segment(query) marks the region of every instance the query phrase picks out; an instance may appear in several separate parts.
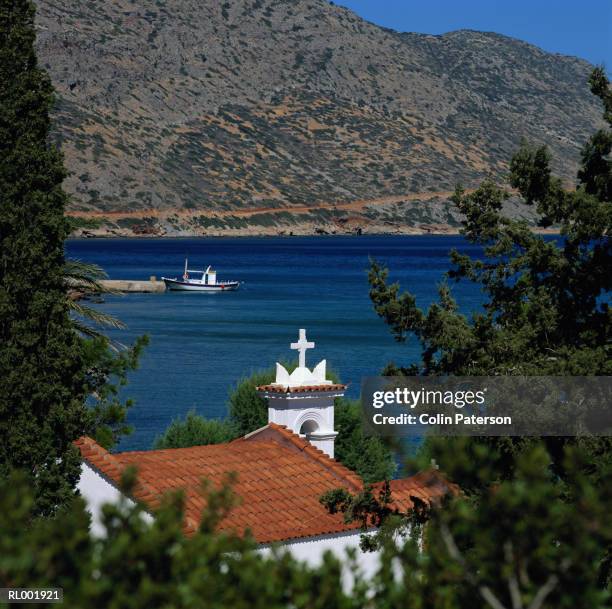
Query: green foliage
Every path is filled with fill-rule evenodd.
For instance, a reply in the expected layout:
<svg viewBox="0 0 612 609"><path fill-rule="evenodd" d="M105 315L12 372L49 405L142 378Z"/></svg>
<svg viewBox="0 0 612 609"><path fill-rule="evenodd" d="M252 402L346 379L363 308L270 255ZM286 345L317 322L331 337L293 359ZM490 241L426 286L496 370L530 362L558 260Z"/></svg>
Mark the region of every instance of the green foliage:
<svg viewBox="0 0 612 609"><path fill-rule="evenodd" d="M128 372L136 370L141 353L149 341L147 336L139 337L132 346L128 347L111 340L102 333L100 327L125 328L125 324L115 317L83 303L82 300L105 294L117 294L115 290L107 287L100 281L107 276L104 270L97 265L71 259L64 262L63 277L65 288L68 294L69 312L73 327L82 338L82 344L86 367L88 416L89 422L87 433L92 436L103 446L109 449L118 442L120 436L131 433L131 428L126 424L127 410L134 404L130 398L122 402L118 396L119 389L126 385Z"/></svg>
<svg viewBox="0 0 612 609"><path fill-rule="evenodd" d="M229 400L229 418L236 431L237 436L245 435L266 425L268 421L268 406L266 400L257 395L256 387L272 383L275 379L275 370L271 368L266 370L253 372L251 376L241 379L230 393ZM289 373L295 368L295 364L288 368Z"/></svg>
<svg viewBox="0 0 612 609"><path fill-rule="evenodd" d="M380 525L377 533L362 536L362 545L367 549L381 548L386 554L371 593L372 606L457 609L487 608L496 609L514 608L567 609L609 607L611 596L605 588L609 546L612 541L612 523L608 517L612 506L612 487L593 483L584 473L586 455L574 447L566 447L563 458L567 472L567 484L561 484L549 473L550 456L542 445L534 445L519 455L512 478L489 485L476 502L470 494L451 495L440 505L426 505L414 496L415 509L407 521L388 507L392 497L384 488L374 493L370 487L354 497L342 489L328 493L321 499L331 512L343 512L348 522L359 522L364 529ZM463 477L488 481L491 465L500 459L494 450L480 444L476 452L457 452L456 447L446 444L445 462L455 462L455 471Z"/></svg>
<svg viewBox="0 0 612 609"><path fill-rule="evenodd" d="M122 402L118 395L121 388L127 384L127 376L129 372L137 369L142 351L149 341L147 336L138 337L134 344L128 348L112 349L107 338L99 336L83 340L83 350L87 368L88 410L88 431L99 444L109 449L117 443L122 435L127 435L132 431L126 422L127 411L134 404L130 398Z"/></svg>
<svg viewBox="0 0 612 609"><path fill-rule="evenodd" d="M612 132L608 129L601 129L596 132L587 143L582 152L582 167L578 174L578 178L584 186L586 192L596 196L601 200L612 201L612 163L610 156L612 149ZM612 126L612 94L610 90L608 80L602 68L597 68L593 72L589 80L593 93L600 97L604 105L604 120Z"/></svg>
<svg viewBox="0 0 612 609"><path fill-rule="evenodd" d="M603 158L580 171L580 183L575 191L564 190L559 179L551 176L548 151L524 144L511 161L510 185L518 190L526 206L535 206L542 225L557 225L561 233L560 240L551 241L531 232L524 222L505 217L501 211L506 192L488 180L470 196L458 189L453 200L465 217L463 232L469 242L483 246L484 260L451 252L452 268L447 278L454 281L469 280L479 284L485 297L484 311L467 316L460 313L447 282L439 287L440 300L425 311L418 308L413 294L400 292L399 284L387 284L388 270L373 262L370 272L371 297L376 311L389 325L397 340L404 342L411 333L422 343L422 362L405 368L389 367L386 372L395 374L458 375L607 375L612 374L610 289L612 285L612 249L610 241L612 222L612 205L607 188L612 161ZM510 475L517 454L532 444L533 440L501 438L486 441L497 445L499 473ZM585 439L579 441L593 456L590 468L594 476L601 477L601 464L611 461L612 442L609 438ZM611 96L608 83L601 71L596 69L591 79L592 90L604 100L606 121L610 122ZM567 439L549 438L546 442L557 475L564 476L562 456ZM471 480L459 481L471 485Z"/></svg>
<svg viewBox="0 0 612 609"><path fill-rule="evenodd" d="M50 122L49 113L54 101L52 85L47 74L38 67L34 46L35 35L33 3L25 0L0 0L0 166L0 437L0 477L6 477L12 468L18 467L27 472L33 489L36 513L51 514L69 500L80 471L80 458L72 443L87 427L85 365L80 341L70 322L62 272L64 264L63 244L69 228L64 216L66 197L61 184L66 174L61 154L49 141Z"/></svg>
<svg viewBox="0 0 612 609"><path fill-rule="evenodd" d="M404 536L411 534L411 538L417 538L422 529L417 524L416 514L420 514L425 508L425 504L415 496L413 500L415 507L408 519L395 508L391 507L392 495L389 482L384 482L380 488L375 489L370 485L366 485L362 491L353 495L344 488L334 489L323 494L320 498L320 503L327 508L330 514L343 513L345 523L359 522L362 531L369 533L362 536L360 545L363 551L372 551L383 548L386 542L401 531ZM387 532L391 532L391 536L387 536ZM376 528L376 533L370 532Z"/></svg>
<svg viewBox="0 0 612 609"><path fill-rule="evenodd" d="M612 536L609 514L612 507L611 486L595 486L584 473L585 455L569 446L563 453L567 475L567 487L551 476L549 466L551 457L541 445L528 448L518 457L514 477L489 487L480 497L477 506L468 498L459 496L439 510L434 510L427 531L428 550L440 568L442 557L447 561L446 578L451 571L459 584L453 594L457 606L466 606L474 596L479 596L481 605L495 607L537 606L554 608L607 607L610 596L602 589L601 570ZM482 476L497 459L495 455L483 450L479 458L468 461L460 457L464 474L473 477ZM566 488L572 489L571 498L567 495ZM455 459L458 453L450 448ZM452 460L449 453L445 461Z"/></svg>
<svg viewBox="0 0 612 609"><path fill-rule="evenodd" d="M351 400L340 398L335 401L335 428L338 433L335 442L335 458L348 468L358 473L366 483L391 479L396 469L393 452L380 438L365 435L362 424L361 403L357 400Z"/></svg>
<svg viewBox="0 0 612 609"><path fill-rule="evenodd" d="M524 142L510 163L510 185L518 191L525 206L535 207L541 226L558 226L562 238L552 241L533 233L524 222L506 217L501 209L508 193L488 180L469 196L459 187L453 201L465 218L462 231L468 241L483 247L484 259L451 252L452 268L446 280L469 280L479 285L485 297L484 311L467 316L460 313L447 281L439 287L439 300L426 311L419 309L414 296L387 282L388 270L373 261L370 271L370 295L375 308L401 343L413 334L422 345L422 362L405 367L388 366L386 374L479 376L508 375L611 375L612 369L609 296L612 283L612 249L610 241L612 222L611 171L612 130L600 130L585 147L576 190L567 191L549 169L550 156L545 147L534 147ZM420 465L433 456L444 472L462 487L463 496L433 518L440 526L431 547L441 544L456 562L463 577L490 606L600 606L604 596L593 588L595 578L601 588L610 580L612 554L608 528L596 523L602 506L609 510L612 438L507 438L429 438L422 451ZM603 70L596 69L590 80L592 91L604 101L605 119L612 126L612 94ZM536 557L541 569L536 578L527 577L529 557ZM498 585L497 599L512 595L501 604L485 597ZM345 498L337 504L350 513L353 503ZM467 596L453 602L463 607ZM541 593L549 604L537 603Z"/></svg>
<svg viewBox="0 0 612 609"><path fill-rule="evenodd" d="M200 532L187 539L182 532L183 502L180 495L168 496L152 523L143 518L143 506L131 506L126 502L104 508L105 535L94 539L88 535L89 520L83 501L76 499L54 519L40 520L31 525L33 501L28 484L18 475L8 480L0 481L0 583L18 587L64 587L64 604L68 607L104 607L110 609L149 609L153 607L172 607L178 609L194 609L205 607L240 609L323 609L328 608L349 609L366 606L364 590L359 585L351 598L344 592L340 578L341 568L339 561L328 555L320 567L310 569L287 555L276 552L266 557L254 551L254 544L247 538L210 533L233 503L231 489L227 485L215 491L205 484L202 492L206 503Z"/></svg>
<svg viewBox="0 0 612 609"><path fill-rule="evenodd" d="M513 480L502 481L482 496L477 506L465 495L452 496L444 505L428 508L428 523L420 538L390 535L380 537L381 563L372 580L363 580L350 557L341 562L327 553L320 567L309 567L278 550L268 555L257 554L253 540L214 531L236 500L231 490L231 478L219 490L203 483L204 509L200 531L188 539L183 535L183 502L180 494L167 496L152 521L143 518L144 507L123 502L103 508L105 535L95 538L88 535L89 518L82 500L75 499L53 519L33 520L34 501L27 480L18 474L0 482L0 583L17 587L63 587L66 606L141 609L152 607L241 609L325 609L577 609L608 609L610 597L601 587L599 577L606 550L612 538L612 486L594 486L583 473L581 452L569 449L565 456L573 493L571 500L561 496L564 491L548 473L549 455L539 446L520 457ZM364 493L352 516L359 521L365 513L387 506L390 494L383 487L379 493ZM496 457L483 451L477 459L458 457L466 476L478 477ZM342 569L354 579L350 591L341 582ZM123 484L127 493L135 479L129 472ZM351 501L350 495L335 495L336 502Z"/></svg>
<svg viewBox="0 0 612 609"><path fill-rule="evenodd" d="M83 262L79 260L69 259L64 262L63 276L66 289L69 297L68 302L72 321L75 328L78 332L87 337L99 337L103 335L97 327L125 328L125 324L116 318L81 302L84 299L103 294L117 294L115 290L104 285L101 280L108 278L106 272L97 265Z"/></svg>
<svg viewBox="0 0 612 609"><path fill-rule="evenodd" d="M399 292L399 285L387 283L388 271L374 262L370 271L371 297L377 312L390 326L397 340L404 341L412 333L423 345L422 362L405 368L388 369L392 373L475 375L609 375L612 371L609 295L612 282L612 251L610 240L612 205L607 188L611 161L603 158L581 169L579 187L574 191L563 190L560 179L551 176L548 151L525 144L511 161L510 185L519 190L526 206L535 206L542 226L557 225L561 233L560 240L551 241L532 233L524 223L504 216L501 208L507 193L489 181L470 196L458 189L453 200L465 216L463 232L468 240L483 247L485 260L451 252L453 266L447 277L453 281L470 280L480 285L485 298L484 312L475 313L468 317L459 313L448 283L439 287L440 300L425 311L418 309L414 295ZM609 121L610 94L607 81L600 70L596 70L591 80L593 91L603 99ZM511 465L514 453L530 442L499 440L503 444L504 464ZM590 441L595 456L594 470L603 455L609 454L610 440ZM560 455L564 440L548 440L548 447L553 455ZM560 460L555 458L556 471L562 472Z"/></svg>
<svg viewBox="0 0 612 609"><path fill-rule="evenodd" d="M551 241L533 233L523 221L513 220L502 215L502 203L508 194L491 182L485 182L474 193L466 195L459 187L453 201L465 217L463 232L469 242L483 246L485 259L475 259L455 251L451 252L452 268L447 277L453 281L469 280L479 284L486 299L483 312L466 316L459 313L448 283L441 284L439 291L440 300L425 311L418 308L414 296L400 292L398 284L387 284L388 271L374 262L370 271L371 298L377 312L389 325L397 340L404 341L411 333L424 345L421 365L404 370L408 373L470 375L609 375L612 371L611 342L611 314L606 296L612 285L612 253L610 242L612 223L612 202L607 191L611 161L607 160L598 175L593 174L594 164L580 172L582 184L574 191L564 191L559 179L551 176L548 151L525 144L512 160L510 183L522 195L525 205L536 207L541 226L558 225L563 239Z"/></svg>
<svg viewBox="0 0 612 609"><path fill-rule="evenodd" d="M175 419L160 437L155 440L155 448L159 449L168 448L178 448L202 445L225 443L237 437L231 424L227 420L205 419L192 411L188 413L184 420Z"/></svg>
<svg viewBox="0 0 612 609"><path fill-rule="evenodd" d="M96 218L70 217L66 219L68 220L71 233L79 229L88 229L93 230L100 229L105 223L106 219L102 218ZM81 176L81 181L84 181L82 177Z"/></svg>

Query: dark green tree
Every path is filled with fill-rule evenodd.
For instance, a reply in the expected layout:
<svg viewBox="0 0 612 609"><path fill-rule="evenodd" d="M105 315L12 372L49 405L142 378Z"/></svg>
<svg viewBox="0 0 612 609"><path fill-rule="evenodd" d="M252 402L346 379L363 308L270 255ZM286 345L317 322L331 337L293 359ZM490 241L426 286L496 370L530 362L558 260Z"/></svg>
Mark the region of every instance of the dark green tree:
<svg viewBox="0 0 612 609"><path fill-rule="evenodd" d="M184 419L175 419L155 442L155 449L174 448L181 448L193 446L224 443L234 439L238 436L234 433L233 427L227 420L207 419L192 412L188 413Z"/></svg>
<svg viewBox="0 0 612 609"><path fill-rule="evenodd" d="M365 483L377 482L391 479L396 471L396 466L393 450L379 438L367 435L363 430L361 404L359 400L352 400L345 398L337 398L335 402L335 428L338 432L335 442L335 458L348 468L358 473Z"/></svg>
<svg viewBox="0 0 612 609"><path fill-rule="evenodd" d="M63 587L66 607L104 607L110 609L149 609L155 607L194 609L205 607L224 609L355 609L366 606L365 591L356 573L357 584L351 596L344 590L341 578L342 566L339 560L328 554L319 567L309 567L286 554L274 551L269 557L257 552L251 538L215 532L217 524L234 502L230 486L215 489L203 484L206 503L199 532L188 538L183 533L183 501L180 495L168 496L152 523L143 518L144 506L124 503L106 506L104 514L105 535L96 539L89 535L89 518L82 500L78 497L57 519L39 519L32 527L33 501L29 486L18 475L6 480L0 480L0 586L27 587Z"/></svg>
<svg viewBox="0 0 612 609"><path fill-rule="evenodd" d="M368 489L354 496L342 488L326 493L320 500L332 513L343 512L347 522L359 522L363 531L361 545L364 550L391 550L395 563L394 568L384 559L378 576L376 592L372 591L373 606L402 607L402 597L409 590L416 607L459 609L487 608L494 609L551 609L583 607L609 608L610 595L603 580L612 540L612 527L608 515L612 507L612 486L595 483L586 473L589 456L576 446L565 446L564 453L567 484L560 484L550 473L550 456L542 445L531 445L517 456L513 477L491 485L490 480L499 457L492 448L463 439L463 445L447 443L439 448L444 462L453 464L453 475L463 479L480 480L482 491L477 497L465 492L450 494L439 504L426 504L416 496L412 498L415 507L408 513L400 513L393 506L393 496L388 488ZM397 571L402 572L403 580L398 586ZM608 466L608 479L612 472Z"/></svg>
<svg viewBox="0 0 612 609"><path fill-rule="evenodd" d="M612 279L612 201L611 197L612 95L604 71L596 68L590 77L591 90L604 101L604 118L610 126L596 133L585 146L576 190L567 190L551 172L548 149L524 143L511 161L509 181L526 206L534 207L541 227L557 227L561 236L551 240L535 233L526 222L505 216L502 206L509 193L487 180L471 195L458 188L453 200L465 218L462 232L468 241L482 247L482 256L474 258L451 251L452 267L439 290L439 301L423 312L412 295L387 281L389 271L374 261L370 271L370 295L376 311L386 322L399 342L413 335L422 345L422 360L405 367L389 366L385 374L480 376L507 375L587 376L612 374L611 312L609 302ZM433 457L452 480L459 483L477 519L483 516L482 526L492 526L496 517L492 510L483 515L488 500L505 484L514 484L527 464L523 455L540 454L555 497L553 506L570 527L571 516L582 535L588 535L589 522L580 520L583 477L587 477L591 488L609 487L612 461L612 438L428 438L421 453L421 465ZM450 282L468 280L479 285L485 298L483 311L462 315L452 295ZM594 577L600 587L608 585L611 569L610 538L604 536L588 576ZM364 497L350 498L339 496L326 498L348 515L364 505ZM550 543L567 544L562 551L570 553L575 540L566 541L561 527L550 538ZM507 514L528 529L526 516L519 503ZM556 516L542 509L538 527ZM479 470L465 466L462 459L481 464ZM580 455L578 472L568 455ZM470 530L470 543L474 543L475 529ZM493 563L498 570L502 555ZM381 514L384 505L371 511ZM575 562L583 560L577 552ZM551 606L565 606L559 601Z"/></svg>
<svg viewBox="0 0 612 609"><path fill-rule="evenodd" d="M28 473L38 514L51 514L68 501L79 475L80 456L71 443L86 430L87 415L84 400L86 391L85 368L80 340L70 322L62 272L64 265L64 240L68 233L68 225L64 217L66 196L62 189L62 182L66 174L60 152L49 142L50 112L54 100L53 89L47 73L38 66L35 51L34 4L26 0L0 0L0 437L0 476L6 476L11 468L20 468Z"/></svg>
<svg viewBox="0 0 612 609"><path fill-rule="evenodd" d="M612 152L612 131L608 128L598 130L590 139L582 151L582 166L577 177L587 193L597 196L600 200L612 202L612 160L609 156ZM607 76L602 68L598 68L593 71L590 80L591 91L602 100L604 107L604 120L612 126L612 94Z"/></svg>
<svg viewBox="0 0 612 609"><path fill-rule="evenodd" d="M489 180L470 195L457 188L453 201L465 217L462 232L469 242L483 246L484 259L451 252L452 268L447 276L452 281L469 280L478 284L485 296L484 311L467 316L460 313L447 282L440 287L440 301L424 311L418 308L414 297L409 293L400 293L399 284L387 284L388 271L374 262L370 271L370 295L376 311L389 325L397 340L403 341L412 333L423 345L423 362L404 371L418 374L501 375L606 375L612 373L611 314L607 297L612 285L612 248L609 237L612 228L611 167L612 130L600 130L585 147L576 190L564 190L560 179L552 176L549 165L550 157L546 147L533 147L525 143L510 162L510 185L517 190L526 206L535 206L540 226L557 226L562 238L549 241L532 231L526 222L505 216L501 206L509 193ZM592 91L604 100L606 121L612 126L612 95L603 71L596 68L590 79Z"/></svg>
<svg viewBox="0 0 612 609"><path fill-rule="evenodd" d="M127 383L128 373L137 369L140 356L149 339L146 335L137 338L132 346L114 346L107 337L98 334L82 340L83 354L86 367L87 401L87 432L100 444L108 449L112 448L122 436L130 434L132 429L127 423L127 412L133 405L133 399L123 399L119 392Z"/></svg>
<svg viewBox="0 0 612 609"><path fill-rule="evenodd" d="M510 185L518 191L524 205L534 207L541 227L556 226L561 234L557 239L547 239L535 233L525 221L509 218L503 213L502 204L509 193L488 180L470 195L457 188L453 201L465 216L462 232L470 243L481 245L483 256L474 258L451 251L452 268L439 290L439 301L424 311L418 308L414 295L400 292L400 285L387 283L388 271L375 262L370 271L371 299L377 312L389 326L399 342L413 334L422 345L422 361L403 368L390 366L387 373L404 374L485 376L492 375L608 375L612 373L611 310L608 302L612 283L612 202L610 195L612 132L609 128L598 132L583 149L583 162L576 189L568 191L551 172L546 147L534 147L524 143L510 163ZM480 287L485 299L483 310L467 316L460 312L451 292L450 281L470 280ZM604 119L612 127L612 99L607 78L601 69L595 69L590 78L591 90L604 102ZM607 439L581 440L585 448L588 443L593 457L590 467L597 477L603 463L612 459L611 440ZM496 440L502 469L511 470L513 462L512 454L530 442L507 439ZM563 447L567 440L555 438L546 440L556 473L563 476Z"/></svg>
<svg viewBox="0 0 612 609"><path fill-rule="evenodd" d="M228 403L229 415L229 420L233 426L236 437L247 434L267 424L268 420L268 402L257 394L256 387L273 383L275 379L275 369L254 371L250 376L242 378L230 392ZM290 372L296 367L295 363L286 366Z"/></svg>

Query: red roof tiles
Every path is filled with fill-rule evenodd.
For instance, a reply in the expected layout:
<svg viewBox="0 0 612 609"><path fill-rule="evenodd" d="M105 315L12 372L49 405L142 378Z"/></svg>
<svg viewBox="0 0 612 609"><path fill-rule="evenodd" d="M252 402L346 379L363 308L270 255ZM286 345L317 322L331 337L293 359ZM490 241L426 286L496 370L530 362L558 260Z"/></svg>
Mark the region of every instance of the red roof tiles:
<svg viewBox="0 0 612 609"><path fill-rule="evenodd" d="M220 524L219 529L241 534L248 528L260 544L358 529L359 523L346 524L340 514L331 515L319 502L319 497L326 491L342 487L354 493L363 489L363 482L356 474L284 427L272 423L265 427L230 443L187 448L128 452L111 454L89 438L82 438L76 442L85 461L116 486L127 466L137 466L138 482L133 492L134 498L145 503L151 509L157 508L164 493L181 489L185 491L186 506L185 531L190 534L196 530L205 503L200 493L203 478L220 486L226 473L234 472L238 475L233 489L239 500ZM412 507L410 495L422 497L427 501L440 497L450 490L438 473L428 472L407 479L391 481L392 495L398 507L405 509Z"/></svg>
<svg viewBox="0 0 612 609"><path fill-rule="evenodd" d="M412 498L419 498L427 504L436 503L440 501L446 496L450 494L455 495L459 493L459 487L453 483L449 483L440 473L435 470L429 470L420 472L415 475L408 478L390 480L391 502L390 508L404 512L410 510L414 505ZM383 482L373 484L374 490L378 490L382 488Z"/></svg>
<svg viewBox="0 0 612 609"><path fill-rule="evenodd" d="M293 393L316 392L334 392L346 390L347 386L343 384L326 384L290 387L276 384L265 385L256 387L257 391L272 393Z"/></svg>

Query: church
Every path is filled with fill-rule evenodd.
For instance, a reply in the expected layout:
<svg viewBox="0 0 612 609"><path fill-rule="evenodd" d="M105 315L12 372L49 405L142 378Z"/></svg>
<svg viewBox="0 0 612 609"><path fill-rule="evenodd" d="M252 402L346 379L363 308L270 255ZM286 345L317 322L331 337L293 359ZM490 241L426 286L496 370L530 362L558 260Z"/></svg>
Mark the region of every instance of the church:
<svg viewBox="0 0 612 609"><path fill-rule="evenodd" d="M334 399L344 395L345 385L334 383L326 378L326 360L322 361L311 370L306 365L306 350L314 348L302 328L297 342L290 345L299 353L299 365L291 374L277 362L275 383L257 387L258 393L268 401L268 425L228 443L186 448L110 453L90 438L84 437L76 442L83 459L82 470L78 488L92 515L92 533L102 534L101 505L118 501L120 494L119 485L123 471L130 466L136 467L138 478L131 499L143 502L152 518L165 493L182 489L186 499L184 529L187 535L196 532L205 502L200 491L203 478L220 486L228 473L235 473L237 479L232 489L239 500L219 525L219 529L240 534L249 530L264 553L274 544L281 544L297 558L317 565L326 549L343 558L346 548L358 548L361 532L358 523L345 523L342 514L330 514L318 500L324 492L342 487L354 494L364 489L364 483L358 475L334 459L334 444L337 433L334 428ZM435 469L406 478L391 480L392 506L402 511L411 510L415 496L427 503L437 501L454 489ZM360 565L366 575L376 570L377 558L376 553L360 553Z"/></svg>

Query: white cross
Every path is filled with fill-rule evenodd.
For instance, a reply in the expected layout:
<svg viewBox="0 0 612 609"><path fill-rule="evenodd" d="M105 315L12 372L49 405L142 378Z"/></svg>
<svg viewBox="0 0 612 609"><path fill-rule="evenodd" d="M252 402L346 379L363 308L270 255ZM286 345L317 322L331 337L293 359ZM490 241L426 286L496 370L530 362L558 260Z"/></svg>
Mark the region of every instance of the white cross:
<svg viewBox="0 0 612 609"><path fill-rule="evenodd" d="M308 342L306 338L306 329L299 329L299 338L298 342L290 344L291 349L298 350L299 354L299 367L306 367L306 350L316 347L314 342Z"/></svg>

